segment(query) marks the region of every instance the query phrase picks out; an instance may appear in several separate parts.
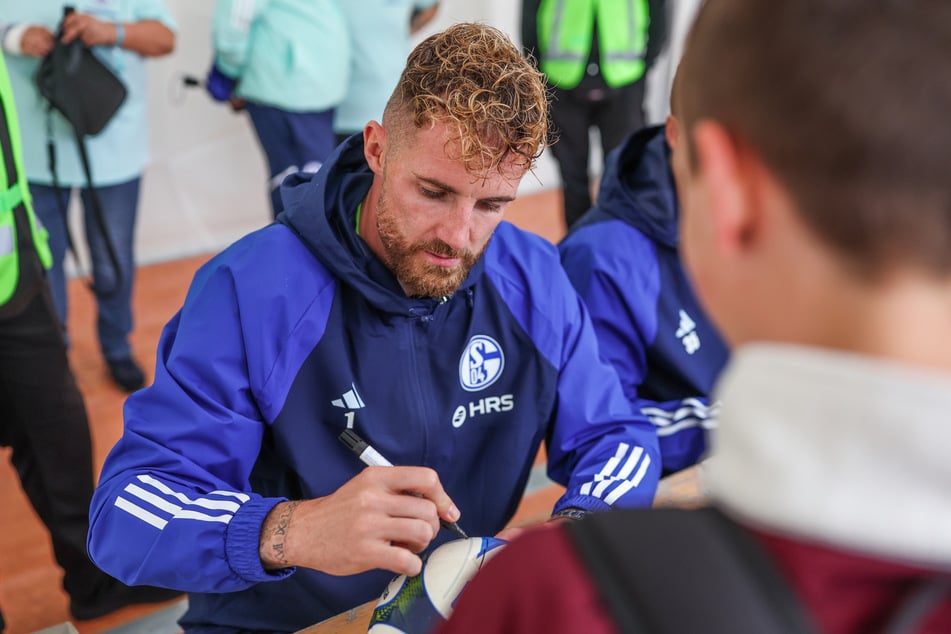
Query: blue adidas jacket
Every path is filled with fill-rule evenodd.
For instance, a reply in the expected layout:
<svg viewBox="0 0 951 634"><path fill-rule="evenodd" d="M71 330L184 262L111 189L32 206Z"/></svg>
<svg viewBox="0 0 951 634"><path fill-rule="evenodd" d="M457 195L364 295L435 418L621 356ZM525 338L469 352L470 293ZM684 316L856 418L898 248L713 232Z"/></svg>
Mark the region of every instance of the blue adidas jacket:
<svg viewBox="0 0 951 634"><path fill-rule="evenodd" d="M657 426L665 474L696 464L706 450L706 430L715 426L716 407L707 398L728 354L726 346L702 310L684 272L678 253L678 203L669 164L670 153L662 125L635 132L607 158L596 206L581 219L559 246L564 268L586 304L599 337L603 356L616 367L629 400Z"/></svg>
<svg viewBox="0 0 951 634"><path fill-rule="evenodd" d="M154 385L131 396L125 405L125 433L107 457L90 511L89 553L100 567L127 583L165 586L192 592L182 625L190 631L294 631L379 596L392 574L381 570L341 578L306 569L265 572L258 558L258 539L263 518L280 500L315 498L332 493L364 467L337 439L348 424L394 463L432 467L462 512L460 524L470 535L492 535L504 527L516 510L541 441L546 442L550 477L568 487L556 506L603 510L613 506L649 506L661 470L656 434L646 417L633 413L612 367L599 359L595 332L581 302L561 268L555 246L503 222L461 289L445 301L407 298L389 272L354 232L355 212L372 181L358 134L345 143L311 181L299 176L283 190L287 210L280 221L238 241L199 270L180 312L167 324L159 342ZM451 537L443 530L434 545Z"/></svg>

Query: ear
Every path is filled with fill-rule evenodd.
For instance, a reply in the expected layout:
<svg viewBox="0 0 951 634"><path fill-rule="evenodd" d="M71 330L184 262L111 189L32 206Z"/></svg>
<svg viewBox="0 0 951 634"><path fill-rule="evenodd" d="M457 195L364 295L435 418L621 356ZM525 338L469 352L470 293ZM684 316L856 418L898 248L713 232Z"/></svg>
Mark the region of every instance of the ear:
<svg viewBox="0 0 951 634"><path fill-rule="evenodd" d="M694 126L692 134L699 172L704 182L717 246L725 252L735 254L748 249L758 233L760 220L759 202L755 194L758 189L756 181L757 171L748 159L749 149L743 146L718 123L711 121L700 121Z"/></svg>
<svg viewBox="0 0 951 634"><path fill-rule="evenodd" d="M673 115L668 115L665 122L665 137L668 145L672 150L676 148L679 141L680 131L679 121Z"/></svg>
<svg viewBox="0 0 951 634"><path fill-rule="evenodd" d="M365 157L372 171L378 176L382 176L386 146L386 131L380 123L371 120L365 127L363 132Z"/></svg>

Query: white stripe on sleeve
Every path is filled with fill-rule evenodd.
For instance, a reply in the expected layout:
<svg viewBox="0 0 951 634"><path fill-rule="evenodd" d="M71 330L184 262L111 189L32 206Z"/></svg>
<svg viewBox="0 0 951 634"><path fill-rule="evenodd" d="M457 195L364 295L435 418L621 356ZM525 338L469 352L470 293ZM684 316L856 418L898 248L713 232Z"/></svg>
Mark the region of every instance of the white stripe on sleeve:
<svg viewBox="0 0 951 634"><path fill-rule="evenodd" d="M590 495L593 482L599 482L610 476L615 470L630 446L626 443L621 442L618 446L615 455L607 461L601 471L594 476L593 480L584 484L581 489L581 493L585 495Z"/></svg>
<svg viewBox="0 0 951 634"><path fill-rule="evenodd" d="M640 483L645 475L651 461L649 455L645 455L636 474L633 479L627 480L620 484L605 500L607 504L612 505L623 495L632 488L637 487Z"/></svg>
<svg viewBox="0 0 951 634"><path fill-rule="evenodd" d="M166 526L167 520L161 518L135 505L122 497L116 497L115 506L127 512L145 522L161 530Z"/></svg>
<svg viewBox="0 0 951 634"><path fill-rule="evenodd" d="M198 498L192 499L181 492L175 491L164 483L151 476L143 474L137 477L140 481L151 486L166 495L171 496L188 505L193 505L212 510L221 510L235 512L242 506L238 503L222 500L215 500L207 498Z"/></svg>
<svg viewBox="0 0 951 634"><path fill-rule="evenodd" d="M621 481L626 481L640 460L643 453L643 447L635 447L626 461L624 466L616 477L612 476L601 481L594 489L592 494L596 497L602 498L604 493L611 485Z"/></svg>

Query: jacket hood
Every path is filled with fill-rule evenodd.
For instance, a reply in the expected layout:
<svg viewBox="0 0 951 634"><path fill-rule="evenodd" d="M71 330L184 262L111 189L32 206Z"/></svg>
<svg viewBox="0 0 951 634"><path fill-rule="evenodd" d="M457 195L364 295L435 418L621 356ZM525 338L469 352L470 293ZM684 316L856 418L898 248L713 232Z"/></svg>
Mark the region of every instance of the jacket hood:
<svg viewBox="0 0 951 634"><path fill-rule="evenodd" d="M383 311L413 316L430 312L442 299L408 298L394 275L355 231L357 209L368 193L374 177L364 157L362 136L354 134L335 150L316 174L296 173L286 178L281 187L281 197L285 208L276 221L288 226L331 273L343 284L353 287L371 304ZM470 287L482 272L483 263L481 257L456 293Z"/></svg>
<svg viewBox="0 0 951 634"><path fill-rule="evenodd" d="M629 136L621 146L610 153L606 160L597 202L592 211L579 223L579 227L594 221L612 218L623 220L651 239L670 248L677 249L679 206L669 161L671 153L665 137L664 126L653 126L641 130Z"/></svg>

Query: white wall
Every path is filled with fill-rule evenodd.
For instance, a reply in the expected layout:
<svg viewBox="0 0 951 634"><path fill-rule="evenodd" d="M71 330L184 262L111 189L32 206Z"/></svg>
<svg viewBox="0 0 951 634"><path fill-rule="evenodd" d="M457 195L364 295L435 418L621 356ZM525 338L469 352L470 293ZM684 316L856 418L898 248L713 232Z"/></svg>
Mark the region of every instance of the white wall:
<svg viewBox="0 0 951 634"><path fill-rule="evenodd" d="M175 53L149 63L149 89L151 160L144 177L136 244L138 263L147 263L219 250L242 235L270 221L265 162L245 114L233 114L227 106L210 101L201 88L183 89L181 79L184 74L203 76L211 62L210 33L212 0L165 0L180 26ZM516 0L443 0L437 17L419 34L418 39L458 21L481 21L498 27L519 41L520 3ZM534 177L525 177L520 193L524 194L560 185L556 168L550 156L542 156ZM666 113L666 97L663 93L648 110L649 120L660 121ZM665 94L669 82L666 64L660 63L652 81ZM700 0L672 0L675 7L696 4Z"/></svg>

